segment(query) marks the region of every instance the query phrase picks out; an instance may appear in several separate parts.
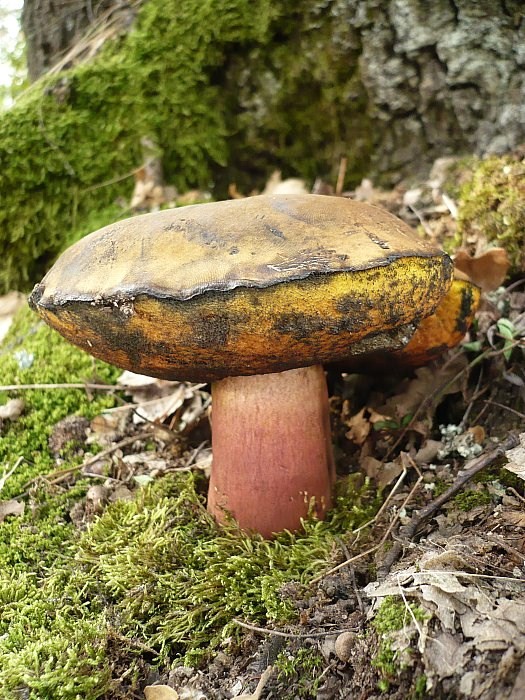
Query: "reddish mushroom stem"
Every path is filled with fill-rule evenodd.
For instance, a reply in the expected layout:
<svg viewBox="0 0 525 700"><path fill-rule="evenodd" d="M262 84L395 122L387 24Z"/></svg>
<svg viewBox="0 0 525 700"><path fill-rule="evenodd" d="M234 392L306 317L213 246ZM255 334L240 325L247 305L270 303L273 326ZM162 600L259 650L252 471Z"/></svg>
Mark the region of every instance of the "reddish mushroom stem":
<svg viewBox="0 0 525 700"><path fill-rule="evenodd" d="M257 531L266 537L285 529L296 530L301 526L301 519L307 515L314 498L314 512L321 520L331 505L331 492L335 474L330 429L327 386L322 366L314 366L271 374L229 378L213 383L212 439L213 463L208 498L208 509L219 522L224 522L230 513L242 528Z"/></svg>

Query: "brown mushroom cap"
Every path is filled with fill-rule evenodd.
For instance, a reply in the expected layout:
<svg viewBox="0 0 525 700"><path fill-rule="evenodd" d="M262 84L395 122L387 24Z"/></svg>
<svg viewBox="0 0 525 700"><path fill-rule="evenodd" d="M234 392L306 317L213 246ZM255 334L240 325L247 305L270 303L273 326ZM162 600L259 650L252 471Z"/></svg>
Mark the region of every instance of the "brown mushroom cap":
<svg viewBox="0 0 525 700"><path fill-rule="evenodd" d="M395 330L431 314L449 286L453 265L443 252L419 240L400 220L378 208L342 198L307 195L260 196L256 197L192 206L140 216L105 227L82 239L65 252L30 296L30 304L66 338L96 356L124 368L168 379L213 380L229 376L270 373L341 359L348 355L348 346L383 334L395 336Z"/></svg>

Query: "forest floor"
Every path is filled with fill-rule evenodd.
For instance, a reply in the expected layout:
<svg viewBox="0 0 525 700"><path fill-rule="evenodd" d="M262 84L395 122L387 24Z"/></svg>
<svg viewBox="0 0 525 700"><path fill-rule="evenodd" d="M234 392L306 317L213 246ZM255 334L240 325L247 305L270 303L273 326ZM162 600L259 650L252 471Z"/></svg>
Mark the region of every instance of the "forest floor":
<svg viewBox="0 0 525 700"><path fill-rule="evenodd" d="M525 286L521 275L484 294L475 324L463 344L422 369L372 377L327 370L338 479L336 506L326 523L306 522L304 533L284 533L271 542L214 526L204 508L210 465L209 386L152 380L120 373L73 350L25 310L19 311L0 349L2 383L31 385L25 391L2 388L0 428L0 692L2 699L144 698L148 700L269 699L289 700L460 698L521 700L525 682ZM383 193L366 183L353 195L385 206L438 240L454 230L453 213L428 193L431 188Z"/></svg>

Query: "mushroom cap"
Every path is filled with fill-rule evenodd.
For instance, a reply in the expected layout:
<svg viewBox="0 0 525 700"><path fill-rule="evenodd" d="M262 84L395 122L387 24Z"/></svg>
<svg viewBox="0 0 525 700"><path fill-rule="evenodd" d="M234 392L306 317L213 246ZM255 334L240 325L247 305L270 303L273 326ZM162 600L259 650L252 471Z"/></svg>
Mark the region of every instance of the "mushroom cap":
<svg viewBox="0 0 525 700"><path fill-rule="evenodd" d="M360 347L399 345L408 328L433 312L449 286L453 264L444 252L418 239L402 221L379 208L338 197L307 195L263 196L190 206L135 217L106 227L78 241L63 254L31 294L30 304L46 321L70 341L98 357L123 368L163 378L208 381L230 376L268 373L337 360L348 356L349 345Z"/></svg>
<svg viewBox="0 0 525 700"><path fill-rule="evenodd" d="M414 368L428 364L441 356L448 350L459 344L472 324L481 299L481 290L468 280L454 279L450 288L441 301L434 313L422 320L419 326L406 346L391 354L389 364L391 370L393 361L405 366Z"/></svg>

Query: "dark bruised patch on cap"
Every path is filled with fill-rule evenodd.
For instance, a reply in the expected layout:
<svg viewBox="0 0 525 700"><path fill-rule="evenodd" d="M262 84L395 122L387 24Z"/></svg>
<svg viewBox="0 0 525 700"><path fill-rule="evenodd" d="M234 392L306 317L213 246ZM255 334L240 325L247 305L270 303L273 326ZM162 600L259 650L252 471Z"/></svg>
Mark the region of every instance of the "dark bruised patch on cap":
<svg viewBox="0 0 525 700"><path fill-rule="evenodd" d="M465 285L461 290L461 299L459 312L456 318L455 330L463 334L466 333L470 324L470 318L472 314L473 302L474 304L473 295L473 287L469 285Z"/></svg>

